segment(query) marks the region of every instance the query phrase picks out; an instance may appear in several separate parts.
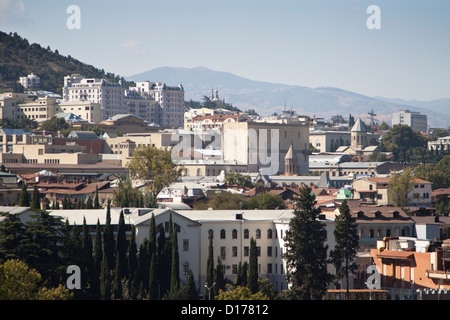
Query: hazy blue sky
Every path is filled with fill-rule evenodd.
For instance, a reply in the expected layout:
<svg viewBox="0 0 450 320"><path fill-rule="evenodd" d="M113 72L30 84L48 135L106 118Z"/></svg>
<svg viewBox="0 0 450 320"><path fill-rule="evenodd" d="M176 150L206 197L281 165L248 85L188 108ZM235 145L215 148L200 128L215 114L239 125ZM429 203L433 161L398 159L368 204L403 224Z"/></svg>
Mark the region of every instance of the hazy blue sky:
<svg viewBox="0 0 450 320"><path fill-rule="evenodd" d="M333 86L371 96L426 100L450 97L450 1L380 0L365 1L347 0L334 1L264 0L130 0L126 1L108 0L0 0L0 31L15 32L31 41L56 49L63 55L70 55L84 62L123 76L128 76L162 66L183 67L203 66L218 71L226 71L255 80L301 85L310 87ZM381 30L368 30L365 22L371 15L365 12L369 5L378 5L381 11ZM68 5L78 5L81 11L81 30L69 30L65 23L70 15L66 12Z"/></svg>

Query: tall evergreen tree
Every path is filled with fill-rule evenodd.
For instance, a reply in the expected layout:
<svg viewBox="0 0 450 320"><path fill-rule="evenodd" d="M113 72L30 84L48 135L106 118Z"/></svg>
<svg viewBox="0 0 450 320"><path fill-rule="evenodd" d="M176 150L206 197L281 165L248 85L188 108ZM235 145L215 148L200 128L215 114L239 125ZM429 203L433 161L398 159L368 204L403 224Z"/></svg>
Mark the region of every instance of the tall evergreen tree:
<svg viewBox="0 0 450 320"><path fill-rule="evenodd" d="M111 298L111 280L110 271L108 265L107 257L105 253L104 252L101 265L100 280L100 294L101 300L110 300Z"/></svg>
<svg viewBox="0 0 450 320"><path fill-rule="evenodd" d="M172 252L171 253L171 277L170 290L172 294L177 294L180 289L179 265L178 239L176 228L172 227L170 239ZM172 221L172 214L170 214L170 221Z"/></svg>
<svg viewBox="0 0 450 320"><path fill-rule="evenodd" d="M103 253L105 257L107 265L108 270L110 271L114 269L115 265L115 241L113 231L111 224L111 218L110 203L109 201L107 205L106 216L106 224L105 222L103 245L104 246Z"/></svg>
<svg viewBox="0 0 450 320"><path fill-rule="evenodd" d="M29 194L27 190L27 186L25 182L23 182L22 185L22 189L19 200L19 206L24 207L29 207L30 205Z"/></svg>
<svg viewBox="0 0 450 320"><path fill-rule="evenodd" d="M250 240L250 249L249 264L248 279L247 286L253 295L254 294L259 291L258 286L258 262L257 253L256 240L252 237Z"/></svg>
<svg viewBox="0 0 450 320"><path fill-rule="evenodd" d="M213 240L212 233L210 233L209 236L209 241L208 254L206 276L206 285L208 288L205 287L205 296L210 296L212 298L215 296L212 294L210 295L210 290L213 290L214 278L214 253Z"/></svg>
<svg viewBox="0 0 450 320"><path fill-rule="evenodd" d="M128 253L129 279L129 291L130 299L134 300L137 298L139 290L137 278L138 264L137 251L137 247L135 234L136 232L135 225L132 225L131 236L129 244Z"/></svg>
<svg viewBox="0 0 450 320"><path fill-rule="evenodd" d="M336 270L336 275L338 279L345 278L346 282L346 296L349 300L349 274L355 272L357 269L357 265L355 261L356 250L359 246L359 239L357 231L357 225L355 219L351 216L349 207L346 200L344 200L339 209L339 214L335 220L336 225L335 226L334 234L336 245L334 249L329 253Z"/></svg>
<svg viewBox="0 0 450 320"><path fill-rule="evenodd" d="M38 210L41 209L40 204L40 193L38 188L36 184L34 187L32 202L32 209Z"/></svg>
<svg viewBox="0 0 450 320"><path fill-rule="evenodd" d="M92 280L97 276L95 270L94 264L93 249L93 245L88 226L87 226L85 217L83 218L82 237L82 262L84 278L82 280L84 283L83 288L84 294L84 298L90 298L93 291L93 285Z"/></svg>
<svg viewBox="0 0 450 320"><path fill-rule="evenodd" d="M94 299L100 299L100 276L102 264L103 256L103 249L101 229L99 219L97 221L94 248L94 256L93 260L94 266L94 274L91 281L91 294Z"/></svg>
<svg viewBox="0 0 450 320"><path fill-rule="evenodd" d="M148 295L149 279L149 266L150 260L149 262L148 243L148 239L144 237L144 241L140 245L138 261L138 276L139 292L139 296L142 300L144 298Z"/></svg>
<svg viewBox="0 0 450 320"><path fill-rule="evenodd" d="M297 207L294 211L294 215L289 224L289 230L286 231L285 242L286 250L283 256L286 260L287 274L287 279L292 285L290 289L291 298L305 300L318 300L322 298L326 290L330 279L330 275L327 270L327 252L328 246L325 245L326 235L325 224L319 220L320 209L315 206L315 197L309 186L305 185L300 188L300 194L297 200Z"/></svg>
<svg viewBox="0 0 450 320"><path fill-rule="evenodd" d="M189 270L188 274L188 278L187 281L181 290L181 299L186 300L196 300L199 298L195 283L194 276L192 270Z"/></svg>
<svg viewBox="0 0 450 320"><path fill-rule="evenodd" d="M157 257L157 253L153 252L151 259L151 261L149 271L149 289L148 296L150 300L155 300L159 299L159 283L158 274Z"/></svg>
<svg viewBox="0 0 450 320"><path fill-rule="evenodd" d="M219 289L225 291L226 289L226 284L224 271L224 266L220 258L221 257L217 257L217 264L215 270L215 282L216 284L214 288L215 296L219 293Z"/></svg>
<svg viewBox="0 0 450 320"><path fill-rule="evenodd" d="M96 209L100 209L101 207L99 203L98 186L96 186L96 189L93 202L93 208Z"/></svg>
<svg viewBox="0 0 450 320"><path fill-rule="evenodd" d="M16 215L7 213L0 213L0 216L4 218L4 220L0 222L0 263L3 261L16 259L21 260L25 258L25 254L23 248L26 237L26 227Z"/></svg>

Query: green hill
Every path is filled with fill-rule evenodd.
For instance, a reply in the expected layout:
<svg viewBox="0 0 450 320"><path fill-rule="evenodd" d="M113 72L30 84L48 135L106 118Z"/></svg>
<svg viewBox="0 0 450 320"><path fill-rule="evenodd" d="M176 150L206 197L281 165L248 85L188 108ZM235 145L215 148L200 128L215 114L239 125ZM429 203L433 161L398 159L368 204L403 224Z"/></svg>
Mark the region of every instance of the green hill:
<svg viewBox="0 0 450 320"><path fill-rule="evenodd" d="M123 78L112 73L108 73L103 70L79 61L73 57L60 55L57 50L52 51L50 47L45 48L36 43L30 44L28 40L19 36L16 32L8 34L0 31L0 93L10 91L20 92L24 89L17 82L21 76L26 76L31 73L38 75L41 80L41 89L54 92L61 94L65 76L76 73L81 74L87 77L104 78L114 82L117 82Z"/></svg>

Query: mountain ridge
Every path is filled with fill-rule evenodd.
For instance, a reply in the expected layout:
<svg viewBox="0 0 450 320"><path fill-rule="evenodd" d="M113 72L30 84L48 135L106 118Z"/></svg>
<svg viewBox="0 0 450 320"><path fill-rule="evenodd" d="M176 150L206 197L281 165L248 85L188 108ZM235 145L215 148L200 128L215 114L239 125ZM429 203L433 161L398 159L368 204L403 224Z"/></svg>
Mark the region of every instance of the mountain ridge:
<svg viewBox="0 0 450 320"><path fill-rule="evenodd" d="M450 99L436 99L431 107L425 108L430 102L414 100L407 100L396 98L371 97L344 89L324 86L313 88L302 86L267 82L249 79L224 71L217 71L201 66L192 68L163 66L124 78L133 81L154 81L165 82L171 85L181 83L185 89L185 99L200 101L205 96L210 96L212 90L218 90L220 98L242 109L254 109L262 115L266 115L281 111L286 107L294 110L301 114L328 118L339 113L346 118L350 112L354 116L361 115L367 122L370 118L368 113L373 110L377 113L376 120L391 123L392 113L399 110L408 109L427 114L429 127L448 127L450 122ZM415 105L409 104L405 102L414 102Z"/></svg>

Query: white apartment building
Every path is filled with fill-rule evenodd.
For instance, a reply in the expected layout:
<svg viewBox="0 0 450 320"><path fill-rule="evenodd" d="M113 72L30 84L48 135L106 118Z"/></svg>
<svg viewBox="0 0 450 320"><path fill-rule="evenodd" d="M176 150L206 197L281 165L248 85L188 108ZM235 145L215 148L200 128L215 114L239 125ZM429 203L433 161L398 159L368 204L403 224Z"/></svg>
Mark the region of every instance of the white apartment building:
<svg viewBox="0 0 450 320"><path fill-rule="evenodd" d="M450 150L450 134L449 136L441 137L440 137L435 141L428 141L428 150Z"/></svg>
<svg viewBox="0 0 450 320"><path fill-rule="evenodd" d="M413 112L409 110L400 110L400 111L393 113L392 121L392 125L400 124L409 126L415 131L427 131L427 116L423 115L418 112Z"/></svg>
<svg viewBox="0 0 450 320"><path fill-rule="evenodd" d="M40 87L40 77L32 73L24 77L19 77L19 83L26 89L36 89Z"/></svg>
<svg viewBox="0 0 450 320"><path fill-rule="evenodd" d="M137 92L145 101L156 101L159 105L159 110L149 104L148 107L153 108L149 112L154 112L154 116L150 119L155 121L145 120L159 124L162 126L173 128L183 128L184 120L184 89L182 85L174 86L168 86L164 83L160 82L155 82L145 81L143 82L137 82L135 87L130 87L129 91ZM138 116L140 114L133 113Z"/></svg>
<svg viewBox="0 0 450 320"><path fill-rule="evenodd" d="M128 113L125 108L125 87L120 83L113 83L105 79L85 78L84 76L77 74L64 77L63 98L63 102L72 102L87 101L100 104L102 107L102 120L105 120L114 115Z"/></svg>
<svg viewBox="0 0 450 320"><path fill-rule="evenodd" d="M288 287L285 277L286 271L286 265L282 255L285 251L285 244L283 239L289 227L290 220L293 216L293 210L186 210L123 208L124 212L125 224L136 225L136 241L138 247L149 235L149 223L153 212L158 231L162 226L167 231L169 219L171 214L174 228L178 233L178 242L180 278L182 285L187 279L188 271L192 269L197 288L203 288L206 280L209 243L209 234L213 235L214 262L216 266L218 256L225 267L225 277L234 282L239 262L249 261L250 245L250 239L255 238L258 255L258 270L259 276L272 282L275 291L280 292ZM51 212L52 215L63 217L63 220L68 219L69 224L83 225L83 218L86 218L86 224L90 227L91 235L94 239L97 220L104 226L106 219L106 209L94 210L59 210ZM334 219L328 219L324 214L320 218L324 224L327 235L326 245L330 251L335 248L334 235ZM114 227L118 224L121 208L111 208L111 223ZM335 273L333 265L329 265L329 273Z"/></svg>

